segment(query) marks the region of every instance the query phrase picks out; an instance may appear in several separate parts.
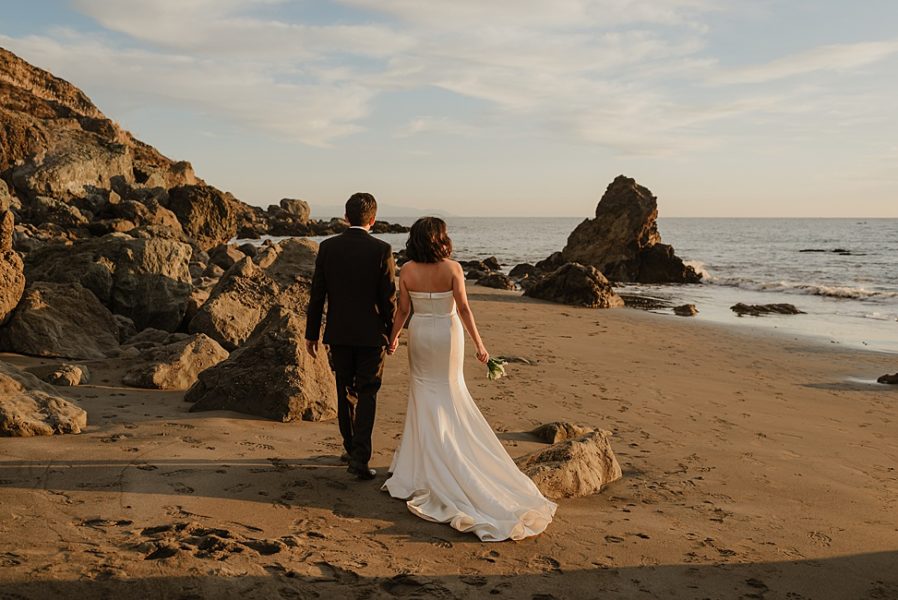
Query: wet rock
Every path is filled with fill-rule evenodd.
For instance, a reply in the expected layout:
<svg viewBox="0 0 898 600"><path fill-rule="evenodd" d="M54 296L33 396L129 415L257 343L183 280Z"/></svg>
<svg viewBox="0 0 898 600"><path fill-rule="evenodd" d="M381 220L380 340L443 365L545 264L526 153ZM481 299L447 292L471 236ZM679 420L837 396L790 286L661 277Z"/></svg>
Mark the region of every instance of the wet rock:
<svg viewBox="0 0 898 600"><path fill-rule="evenodd" d="M495 256L492 256L487 258L482 261L486 268L492 271L497 271L501 270L501 266L498 260Z"/></svg>
<svg viewBox="0 0 898 600"><path fill-rule="evenodd" d="M46 282L38 282L28 287L8 323L0 329L0 349L26 355L80 359L98 359L117 353L119 345L118 338L118 326L111 312L99 302L89 290L76 283L62 284Z"/></svg>
<svg viewBox="0 0 898 600"><path fill-rule="evenodd" d="M512 268L509 273L509 277L516 279L532 276L540 272L535 266L529 263L521 263Z"/></svg>
<svg viewBox="0 0 898 600"><path fill-rule="evenodd" d="M677 257L670 246L662 244L656 221L658 214L656 197L646 188L637 184L635 180L621 175L610 184L597 206L594 219L586 219L572 232L562 253L565 261L576 262L596 267L612 281L628 281L646 283L698 283L702 277L691 267L686 265Z"/></svg>
<svg viewBox="0 0 898 600"><path fill-rule="evenodd" d="M229 410L286 422L300 419L310 421L326 420L336 417L336 390L334 378L324 351L314 359L305 351L304 328L304 315L276 306L259 325L250 338L226 360L200 374L197 383L186 393L185 400L194 403L190 411Z"/></svg>
<svg viewBox="0 0 898 600"><path fill-rule="evenodd" d="M493 272L477 280L477 285L490 288L508 290L514 290L516 286L514 282L507 276L499 272Z"/></svg>
<svg viewBox="0 0 898 600"><path fill-rule="evenodd" d="M196 382L198 374L228 358L228 352L212 339L202 334L196 334L183 339L148 350L140 355L146 362L130 369L123 378L123 383L129 386L154 389L175 390L186 390Z"/></svg>
<svg viewBox="0 0 898 600"><path fill-rule="evenodd" d="M672 308L675 315L688 317L697 315L699 311L694 304L685 304Z"/></svg>
<svg viewBox="0 0 898 600"><path fill-rule="evenodd" d="M566 304L591 308L611 308L624 306L623 300L615 293L607 279L594 267L573 263L569 263L547 275L525 290L524 295L531 297Z"/></svg>
<svg viewBox="0 0 898 600"><path fill-rule="evenodd" d="M601 491L603 487L623 477L621 468L611 448L607 432L593 431L580 437L564 441L519 458L515 461L519 468L532 479L543 494L548 498L555 499L578 497L595 494Z"/></svg>
<svg viewBox="0 0 898 600"><path fill-rule="evenodd" d="M26 437L70 433L79 433L87 424L87 413L71 401L64 398L52 387L42 382L35 376L0 360L0 436Z"/></svg>
<svg viewBox="0 0 898 600"><path fill-rule="evenodd" d="M773 314L788 315L807 314L790 304L782 303L758 305L749 305L741 303L731 306L731 310L741 317L746 315L755 316L759 316Z"/></svg>
<svg viewBox="0 0 898 600"><path fill-rule="evenodd" d="M898 373L890 374L892 375L887 374L882 376L877 379L877 382L881 384L898 384Z"/></svg>

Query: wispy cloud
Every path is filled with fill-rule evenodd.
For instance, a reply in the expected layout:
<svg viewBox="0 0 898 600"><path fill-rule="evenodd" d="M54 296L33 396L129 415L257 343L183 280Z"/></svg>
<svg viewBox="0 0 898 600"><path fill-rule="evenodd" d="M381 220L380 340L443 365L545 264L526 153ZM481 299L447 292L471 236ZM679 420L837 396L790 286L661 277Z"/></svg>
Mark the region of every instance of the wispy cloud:
<svg viewBox="0 0 898 600"><path fill-rule="evenodd" d="M821 71L842 71L851 70L878 62L898 53L898 39L894 40L820 46L806 51L776 59L764 64L742 67L721 69L710 78L712 82L720 84L756 84L798 76Z"/></svg>
<svg viewBox="0 0 898 600"><path fill-rule="evenodd" d="M0 42L34 62L124 105L152 96L158 103L220 116L241 125L316 146L327 146L368 127L377 99L385 93L436 88L489 106L477 119L514 120L541 135L603 146L624 154L662 154L708 148L719 142L717 124L753 115L786 115L815 110L801 78L814 72L839 73L871 65L898 53L898 40L822 46L757 65L730 67L708 52L708 19L726 9L728 0L502 0L493 1L335 0L337 5L355 10L357 18L308 21L292 15L285 0L161 0L139 3L110 0L73 0L74 7L100 24L102 32L65 29L27 37L0 36ZM484 128L447 108L445 114L423 106L412 111L421 115L400 127L394 136L478 135Z"/></svg>

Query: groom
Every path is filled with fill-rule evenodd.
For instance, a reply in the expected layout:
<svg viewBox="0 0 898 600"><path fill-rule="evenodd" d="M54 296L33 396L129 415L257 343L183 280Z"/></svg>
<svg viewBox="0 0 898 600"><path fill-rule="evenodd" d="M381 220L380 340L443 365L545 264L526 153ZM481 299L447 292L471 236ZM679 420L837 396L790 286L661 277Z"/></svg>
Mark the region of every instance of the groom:
<svg viewBox="0 0 898 600"><path fill-rule="evenodd" d="M395 308L395 267L390 245L373 237L369 232L375 221L377 205L374 197L368 193L355 193L346 201L345 216L350 226L344 233L322 241L320 245L311 287L306 329L306 343L308 351L313 357L317 356L319 335L326 300L327 316L323 341L329 348L331 366L335 373L338 398L338 421L349 466L348 472L363 480L373 479L377 472L367 466L373 452L371 439L375 417L376 397L381 384L385 350L392 327Z"/></svg>

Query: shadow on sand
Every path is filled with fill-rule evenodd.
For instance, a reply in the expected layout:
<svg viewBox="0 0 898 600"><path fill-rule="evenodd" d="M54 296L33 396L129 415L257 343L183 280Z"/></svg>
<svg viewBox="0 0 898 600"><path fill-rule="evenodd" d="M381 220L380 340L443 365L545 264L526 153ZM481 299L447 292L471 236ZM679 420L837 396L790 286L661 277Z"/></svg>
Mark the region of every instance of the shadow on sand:
<svg viewBox="0 0 898 600"><path fill-rule="evenodd" d="M434 598L443 599L487 597L544 600L575 598L780 599L797 600L898 599L898 552L880 552L824 559L728 565L669 565L566 571L559 569L543 574L471 575L398 575L390 577L366 577L348 570L332 569L322 576L304 576L274 564L267 567L268 576L213 576L205 575L69 581L5 581L0 589L2 600L65 598L141 598L187 600L240 598L248 600L265 599L336 598ZM880 573L872 580L859 573Z"/></svg>

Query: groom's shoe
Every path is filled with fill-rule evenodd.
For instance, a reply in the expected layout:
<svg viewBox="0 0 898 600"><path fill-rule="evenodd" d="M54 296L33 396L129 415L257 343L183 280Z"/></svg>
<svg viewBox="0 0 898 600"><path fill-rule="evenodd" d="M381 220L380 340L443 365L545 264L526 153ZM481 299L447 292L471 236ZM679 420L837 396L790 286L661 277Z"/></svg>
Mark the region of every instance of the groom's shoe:
<svg viewBox="0 0 898 600"><path fill-rule="evenodd" d="M357 479L362 480L371 480L375 478L378 472L374 469L365 467L361 469L350 465L346 471L351 474L355 475Z"/></svg>
<svg viewBox="0 0 898 600"><path fill-rule="evenodd" d="M350 460L350 455L345 452L340 455L339 459L341 463L345 464L349 464Z"/></svg>

